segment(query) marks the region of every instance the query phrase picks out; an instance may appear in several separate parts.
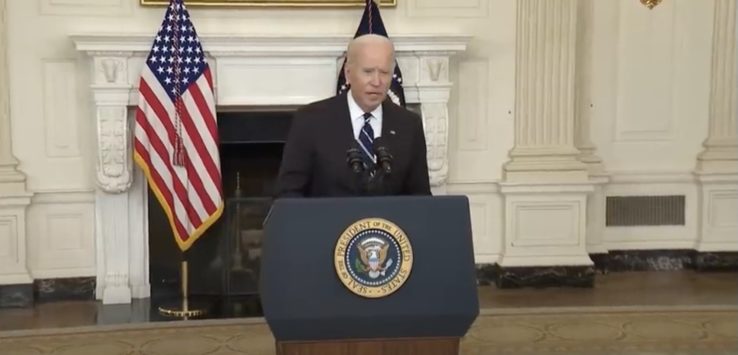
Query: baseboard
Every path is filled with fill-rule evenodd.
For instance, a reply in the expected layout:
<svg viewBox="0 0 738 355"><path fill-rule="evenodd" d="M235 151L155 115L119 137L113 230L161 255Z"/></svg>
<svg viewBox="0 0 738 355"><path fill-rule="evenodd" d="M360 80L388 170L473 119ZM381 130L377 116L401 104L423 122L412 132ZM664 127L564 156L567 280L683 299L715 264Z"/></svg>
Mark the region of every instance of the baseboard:
<svg viewBox="0 0 738 355"><path fill-rule="evenodd" d="M694 263L696 270L701 271L738 271L738 252L697 252L695 255L695 259Z"/></svg>
<svg viewBox="0 0 738 355"><path fill-rule="evenodd" d="M72 278L36 279L33 283L13 285L0 285L0 308L32 307L35 303L42 302L48 302L70 300L95 300L96 277L79 277Z"/></svg>
<svg viewBox="0 0 738 355"><path fill-rule="evenodd" d="M657 250L611 250L607 253L605 270L613 272L622 271L671 271L689 269L694 269L694 250L680 249L661 249Z"/></svg>
<svg viewBox="0 0 738 355"><path fill-rule="evenodd" d="M477 264L476 267L477 284L480 286L486 286L491 285L496 283L497 275L498 275L497 264Z"/></svg>
<svg viewBox="0 0 738 355"><path fill-rule="evenodd" d="M30 307L34 304L33 289L32 284L19 284L15 285L0 285L0 308L23 308Z"/></svg>
<svg viewBox="0 0 738 355"><path fill-rule="evenodd" d="M66 278L40 279L34 280L34 294L36 302L43 302L69 300L95 300L96 277L77 277L75 278Z"/></svg>
<svg viewBox="0 0 738 355"><path fill-rule="evenodd" d="M502 267L497 264L496 286L501 289L510 288L533 287L584 287L589 288L594 287L595 271L594 266L553 266L531 267Z"/></svg>

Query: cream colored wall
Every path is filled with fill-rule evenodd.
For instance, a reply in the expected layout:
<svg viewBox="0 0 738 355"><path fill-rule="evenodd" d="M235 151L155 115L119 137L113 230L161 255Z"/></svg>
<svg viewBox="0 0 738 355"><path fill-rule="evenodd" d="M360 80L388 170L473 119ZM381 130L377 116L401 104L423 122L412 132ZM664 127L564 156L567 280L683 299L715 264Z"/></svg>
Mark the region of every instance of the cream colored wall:
<svg viewBox="0 0 738 355"><path fill-rule="evenodd" d="M34 277L94 275L95 169L95 136L86 59L73 49L70 34L128 31L153 35L160 23L164 8L141 7L136 0L8 0L10 95L13 152L20 162L20 169L28 175L28 190L36 194L29 211L28 236L30 269ZM592 89L591 138L607 170L613 172L614 185L608 191L632 193L648 189L642 179L663 183L660 179L677 180L668 192L695 193L696 185L689 177L702 141L706 138L710 71L712 1L666 0L650 11L636 0L596 0L592 8L592 48L582 48L592 62L591 74L583 76ZM462 33L474 35L466 54L453 59L452 76L455 85L450 105L448 192L470 196L477 262L495 262L501 253L504 221L504 206L498 185L514 139L514 125L516 1L509 0L399 0L396 8L382 8L382 15L389 34ZM361 9L206 9L189 7L198 33L292 34L296 32L322 34L353 34L361 15ZM697 227L692 226L679 230L679 239L695 240ZM615 233L609 235L613 248L624 239L637 237ZM698 215L692 199L688 201L690 215ZM649 247L648 232L637 236ZM660 240L670 246L672 239Z"/></svg>
<svg viewBox="0 0 738 355"><path fill-rule="evenodd" d="M606 195L686 195L686 220L684 226L607 228L604 233L605 246L609 249L693 248L698 238L698 222L699 210L696 180L692 173L695 168L697 156L707 135L709 108L713 10L714 3L710 1L665 0L650 12L637 1L596 1L593 10L593 43L590 52L592 62L591 91L591 134L599 155L611 177L611 182L605 189Z"/></svg>

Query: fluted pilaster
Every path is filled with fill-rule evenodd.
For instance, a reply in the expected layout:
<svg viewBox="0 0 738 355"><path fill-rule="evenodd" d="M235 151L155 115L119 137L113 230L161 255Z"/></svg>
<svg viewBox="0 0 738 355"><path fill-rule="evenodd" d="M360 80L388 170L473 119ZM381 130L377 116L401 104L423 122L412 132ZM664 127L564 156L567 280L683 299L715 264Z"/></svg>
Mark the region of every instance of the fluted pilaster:
<svg viewBox="0 0 738 355"><path fill-rule="evenodd" d="M25 175L17 170L18 162L12 152L9 94L9 75L7 57L7 17L6 0L0 0L0 239L1 243L0 247L4 252L0 253L0 285L12 285L24 296L16 298L25 300L15 305L29 306L32 298L31 287L32 280L26 264L26 209L30 202L31 193L26 192L25 181ZM0 307L4 306L0 301Z"/></svg>
<svg viewBox="0 0 738 355"><path fill-rule="evenodd" d="M735 221L738 203L738 135L736 123L737 80L736 61L736 0L715 0L713 31L712 62L708 136L703 144L705 148L698 156L696 170L697 179L699 183L700 233L697 249L700 253L709 253L704 257L698 257L697 268L701 269L709 266L704 261L712 259L721 252L738 252L738 241L735 237L738 233L738 225Z"/></svg>
<svg viewBox="0 0 738 355"><path fill-rule="evenodd" d="M7 58L8 49L7 46L7 19L6 0L0 0L0 195L18 193L25 191L25 176L17 170L18 161L14 156L12 152L12 146L10 120L9 89L9 77Z"/></svg>
<svg viewBox="0 0 738 355"><path fill-rule="evenodd" d="M504 249L498 263L501 269L497 284L504 286L507 280L527 280L517 286L534 286L553 274L563 284L572 284L589 286L593 284L592 262L587 253L586 237L587 195L593 191L592 183L588 179L587 165L578 160L580 153L575 144L578 140L576 123L577 93L576 89L577 35L577 13L579 4L578 0L517 0L516 53L515 144L510 153L511 160L504 166L505 178L500 187L505 201ZM540 278L529 278L538 273L546 275ZM572 278L566 277L568 272L578 276Z"/></svg>
<svg viewBox="0 0 738 355"><path fill-rule="evenodd" d="M579 152L575 146L575 88L576 78L575 74L577 31L577 10L578 4L576 0L519 0L517 9L516 68L516 100L515 145L510 154L511 160L505 167L505 180L510 181L552 180L585 181L587 176L586 167L577 159Z"/></svg>
<svg viewBox="0 0 738 355"><path fill-rule="evenodd" d="M711 85L709 116L709 131L708 136L704 143L705 150L698 156L697 170L701 173L738 173L738 133L736 123L737 80L736 71L736 0L716 0L714 14Z"/></svg>
<svg viewBox="0 0 738 355"><path fill-rule="evenodd" d="M579 160L587 165L590 176L601 176L605 173L605 169L599 156L596 155L596 146L591 140L590 130L592 113L592 71L592 35L593 1L579 1L579 9L577 38L578 44L578 54L576 66L576 77L575 134L574 139L575 147L580 151Z"/></svg>

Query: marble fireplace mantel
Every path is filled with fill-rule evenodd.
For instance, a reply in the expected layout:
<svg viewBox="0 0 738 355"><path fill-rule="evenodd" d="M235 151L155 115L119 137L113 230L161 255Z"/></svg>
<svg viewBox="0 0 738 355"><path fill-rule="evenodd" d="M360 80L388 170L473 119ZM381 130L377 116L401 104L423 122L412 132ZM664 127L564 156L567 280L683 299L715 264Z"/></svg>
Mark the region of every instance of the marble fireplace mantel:
<svg viewBox="0 0 738 355"><path fill-rule="evenodd" d="M131 152L131 107L137 106L139 74L151 47L153 35L118 34L83 34L70 36L76 49L89 57L90 87L93 98L97 137L97 181L99 188L96 197L97 296L105 303L130 303L131 298L149 298L147 209L145 180L133 167ZM216 35L200 35L202 44L210 63L214 81L216 104L219 108L297 106L335 95L337 76L349 36ZM419 105L427 137L429 173L434 191L443 192L448 170L448 102L453 84L449 80L450 57L466 50L470 35L393 35L399 65L403 74L406 102Z"/></svg>

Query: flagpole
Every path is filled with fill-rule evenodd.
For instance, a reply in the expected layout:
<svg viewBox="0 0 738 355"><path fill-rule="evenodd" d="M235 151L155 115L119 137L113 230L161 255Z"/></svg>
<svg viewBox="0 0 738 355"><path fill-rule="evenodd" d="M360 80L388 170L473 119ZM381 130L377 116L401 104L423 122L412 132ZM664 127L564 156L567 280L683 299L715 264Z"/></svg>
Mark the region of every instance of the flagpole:
<svg viewBox="0 0 738 355"><path fill-rule="evenodd" d="M161 315L186 319L201 316L207 314L207 309L200 306L193 308L189 300L189 285L187 252L183 251L181 254L182 258L181 265L181 298L181 304L169 306L160 306L159 309Z"/></svg>

